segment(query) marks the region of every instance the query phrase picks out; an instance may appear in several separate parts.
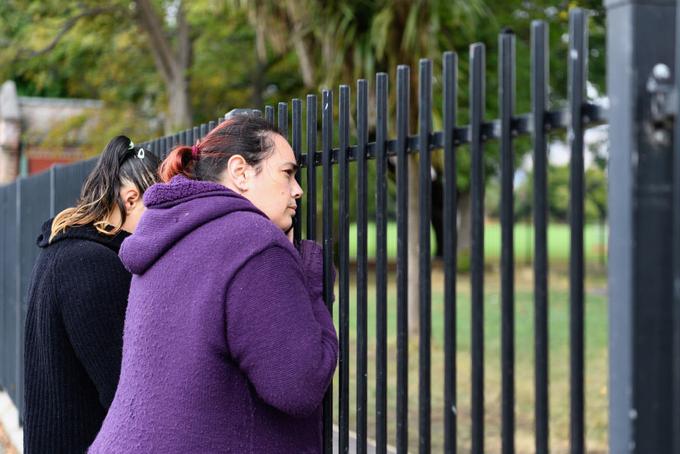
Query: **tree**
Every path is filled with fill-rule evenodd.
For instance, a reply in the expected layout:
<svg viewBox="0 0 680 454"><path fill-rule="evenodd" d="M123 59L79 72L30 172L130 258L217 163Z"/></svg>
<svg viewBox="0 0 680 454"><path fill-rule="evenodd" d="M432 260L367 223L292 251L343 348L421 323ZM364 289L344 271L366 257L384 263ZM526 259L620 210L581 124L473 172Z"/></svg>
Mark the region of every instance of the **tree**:
<svg viewBox="0 0 680 454"><path fill-rule="evenodd" d="M99 33L110 40L116 40L122 36L136 40L139 33L145 37L144 44L151 54L156 71L164 83L167 106L166 131L191 126L192 117L189 96L189 81L188 72L192 59L192 40L190 27L186 19L185 7L182 1L153 3L149 0L137 0L131 1L117 0L103 6L96 1L44 2L30 2L27 9L23 9L12 1L4 7L18 21L14 31L14 44L5 54L27 62L24 67L31 67L44 62L35 63L52 52L57 52L57 57L47 57L47 59L62 57L69 58L69 53L59 49L68 35L77 31L89 34L92 38ZM87 54L86 46L101 52L106 42L79 43L71 39L66 45L68 50L80 55ZM49 89L63 90L65 80L51 82ZM46 88L39 79L30 79L25 82ZM83 67L75 66L69 69L83 71ZM18 41L19 37L27 37L26 41ZM77 82L70 79L68 83Z"/></svg>
<svg viewBox="0 0 680 454"><path fill-rule="evenodd" d="M477 22L486 11L481 0L469 1L393 1L335 0L328 2L309 0L302 2L263 1L237 3L248 10L252 25L267 24L271 45L281 49L281 43L288 43L286 51L293 50L297 56L301 75L306 88L311 89L320 86L330 86L371 75L377 71L393 72L398 64L408 64L411 68L410 126L413 130L417 124L417 64L419 58L440 57L443 42L452 46L453 35L460 40L465 34L444 34L447 28L472 33ZM418 176L419 171L418 156L414 154L409 157L408 229L409 233L408 249L409 315L409 328L412 333L417 330L418 314ZM434 206L432 218L440 218L441 206ZM290 30L288 41L281 39ZM434 184L434 194L437 190L441 185ZM434 229L440 235L442 229Z"/></svg>
<svg viewBox="0 0 680 454"><path fill-rule="evenodd" d="M205 121L234 107L252 106L300 95L302 90L351 82L358 77L372 77L377 70L393 74L398 63L411 65L411 129L416 129L417 58L426 57L434 59L436 76L441 52L451 50L459 52L459 124L467 123L467 50L470 43L479 40L487 45L487 120L497 114L497 38L502 25L511 27L517 36L517 113L529 111L529 40L531 19L546 19L550 23L552 107L565 97L567 46L563 40L570 6L584 6L598 13L591 19L591 80L601 87L604 76L604 6L593 0L573 2L538 0L412 1L320 0L231 0L225 3L208 0L114 0L104 6L94 0L6 0L0 4L0 75L17 77L22 94L102 98L125 114L107 113L108 135L124 120L132 128L148 129L148 137L158 134L148 123L158 117L164 118L165 131L173 131L194 121ZM469 154L464 147L458 150L459 251L469 247ZM410 302L417 303L417 225L410 224ZM433 225L441 246L441 180L433 180ZM488 144L484 152L487 181L497 173L498 147ZM441 129L441 81L434 79L434 128ZM417 185L410 184L409 219L417 223ZM410 181L417 182L418 166L415 154L410 161ZM442 153L434 153L432 162L436 175L441 175ZM517 147L517 161L530 147ZM417 321L414 310L410 320Z"/></svg>

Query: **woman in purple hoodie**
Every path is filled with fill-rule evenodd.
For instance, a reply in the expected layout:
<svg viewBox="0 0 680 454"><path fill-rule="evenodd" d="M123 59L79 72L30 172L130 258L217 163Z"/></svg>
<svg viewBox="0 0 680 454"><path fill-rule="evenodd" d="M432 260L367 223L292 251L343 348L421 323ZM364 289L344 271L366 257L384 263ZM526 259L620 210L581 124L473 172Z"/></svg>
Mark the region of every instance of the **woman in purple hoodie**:
<svg viewBox="0 0 680 454"><path fill-rule="evenodd" d="M114 399L90 453L192 453L313 453L321 451L321 404L337 362L337 339L332 319L322 299L322 252L318 244L304 240L297 249L292 242L292 219L302 190L294 178L297 166L291 147L272 125L256 116L238 115L221 124L193 147L178 146L161 165L161 177L166 183L152 186L143 196L147 209L135 233L124 241L119 256L133 276L125 322L121 375Z"/></svg>

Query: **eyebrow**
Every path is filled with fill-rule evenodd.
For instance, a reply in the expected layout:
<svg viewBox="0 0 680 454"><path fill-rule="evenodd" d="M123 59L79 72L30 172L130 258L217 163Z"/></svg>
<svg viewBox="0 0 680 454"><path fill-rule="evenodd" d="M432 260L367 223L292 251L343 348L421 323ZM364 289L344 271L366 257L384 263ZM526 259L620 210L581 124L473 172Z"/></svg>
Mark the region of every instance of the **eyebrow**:
<svg viewBox="0 0 680 454"><path fill-rule="evenodd" d="M288 166L288 165L292 166L295 171L299 170L299 165L297 163L293 162L287 162L283 164L282 167L284 166Z"/></svg>

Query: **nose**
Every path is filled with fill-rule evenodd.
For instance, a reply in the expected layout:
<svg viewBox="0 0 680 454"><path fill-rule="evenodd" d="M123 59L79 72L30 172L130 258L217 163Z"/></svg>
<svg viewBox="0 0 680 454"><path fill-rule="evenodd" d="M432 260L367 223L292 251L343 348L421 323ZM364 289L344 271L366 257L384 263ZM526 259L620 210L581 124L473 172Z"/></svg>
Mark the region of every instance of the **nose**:
<svg viewBox="0 0 680 454"><path fill-rule="evenodd" d="M303 194L303 191L297 180L293 180L293 184L292 188L291 195L296 200L301 198Z"/></svg>

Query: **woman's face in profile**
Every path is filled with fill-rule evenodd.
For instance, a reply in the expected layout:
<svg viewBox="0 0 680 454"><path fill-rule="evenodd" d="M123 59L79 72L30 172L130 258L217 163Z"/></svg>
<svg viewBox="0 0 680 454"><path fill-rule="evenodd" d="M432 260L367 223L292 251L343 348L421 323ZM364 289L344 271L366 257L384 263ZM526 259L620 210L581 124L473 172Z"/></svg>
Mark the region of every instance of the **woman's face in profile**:
<svg viewBox="0 0 680 454"><path fill-rule="evenodd" d="M297 165L293 151L288 142L280 134L272 134L271 138L274 142L273 150L268 157L260 162L258 171L251 167L248 171L247 183L248 189L243 195L247 198L273 222L284 231L288 231L292 225L293 217L296 213L297 201L303 194L303 190L297 182L295 176Z"/></svg>

